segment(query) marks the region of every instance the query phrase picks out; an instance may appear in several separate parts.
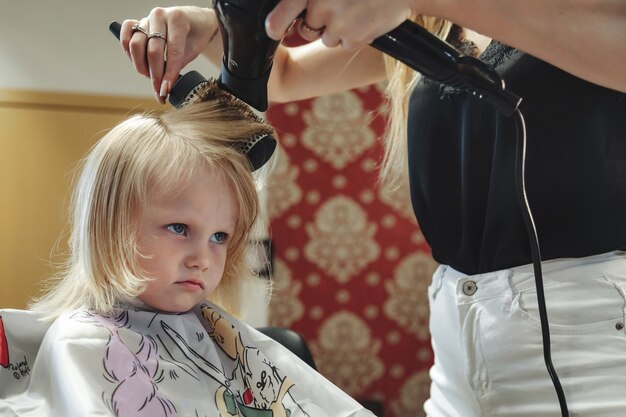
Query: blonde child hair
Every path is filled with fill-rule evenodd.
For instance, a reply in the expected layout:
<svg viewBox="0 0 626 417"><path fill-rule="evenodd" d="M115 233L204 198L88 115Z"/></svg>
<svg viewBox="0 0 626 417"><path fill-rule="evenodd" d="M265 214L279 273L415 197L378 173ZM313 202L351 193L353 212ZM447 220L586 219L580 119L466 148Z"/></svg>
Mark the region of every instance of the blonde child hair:
<svg viewBox="0 0 626 417"><path fill-rule="evenodd" d="M230 106L216 100L208 100L176 110L169 110L157 115L148 113L130 117L109 131L92 149L80 167L80 174L73 194L71 210L71 233L68 259L61 273L54 277L45 293L31 303L31 308L44 313L47 318L55 318L64 311L87 308L106 315L121 303L133 302L142 291L147 278L143 277L137 261L141 255L138 250L136 219L156 184L175 193L203 166L215 168L231 187L239 209L234 234L229 243L226 264L222 280L209 299L236 315L241 312L241 301L245 280L252 275L245 249L260 211L259 198L249 162L246 157L236 146L242 139L253 137L260 131L267 131L272 129L260 119L246 118L236 106Z"/></svg>

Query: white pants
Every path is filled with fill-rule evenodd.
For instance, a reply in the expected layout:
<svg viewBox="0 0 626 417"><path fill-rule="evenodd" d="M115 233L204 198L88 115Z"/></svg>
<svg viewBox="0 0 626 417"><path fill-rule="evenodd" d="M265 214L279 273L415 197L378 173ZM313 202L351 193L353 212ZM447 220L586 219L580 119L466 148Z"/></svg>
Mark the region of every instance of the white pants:
<svg viewBox="0 0 626 417"><path fill-rule="evenodd" d="M440 266L435 273L429 290L430 324L435 361L430 373L432 381L431 398L424 404L428 417L561 417L559 403L544 363L533 270L531 264L519 268L472 276L467 276L449 267ZM553 364L563 387L571 417L626 417L626 330L624 325L626 306L626 252L614 252L580 259L562 259L543 263L544 288L550 328Z"/></svg>

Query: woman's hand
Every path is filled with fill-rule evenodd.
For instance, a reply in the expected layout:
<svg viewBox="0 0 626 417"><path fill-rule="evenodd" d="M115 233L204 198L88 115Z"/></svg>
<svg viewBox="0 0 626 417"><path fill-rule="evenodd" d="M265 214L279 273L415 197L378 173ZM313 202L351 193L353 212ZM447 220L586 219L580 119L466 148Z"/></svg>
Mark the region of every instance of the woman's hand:
<svg viewBox="0 0 626 417"><path fill-rule="evenodd" d="M412 0L282 0L266 18L266 29L269 37L280 41L299 14L306 10L306 15L302 20L299 27L301 35L308 40L314 40L321 37L323 43L328 47L334 47L341 45L344 49L355 50L369 44L375 39L398 26L412 15Z"/></svg>
<svg viewBox="0 0 626 417"><path fill-rule="evenodd" d="M131 60L137 72L151 79L154 93L156 98L160 103L164 103L166 98L177 79L183 67L193 60L208 47L209 42L214 42L221 47L221 38L219 34L217 19L212 9L189 6L182 7L154 8L148 16L139 20L129 19L123 22L120 34L120 40L123 50Z"/></svg>

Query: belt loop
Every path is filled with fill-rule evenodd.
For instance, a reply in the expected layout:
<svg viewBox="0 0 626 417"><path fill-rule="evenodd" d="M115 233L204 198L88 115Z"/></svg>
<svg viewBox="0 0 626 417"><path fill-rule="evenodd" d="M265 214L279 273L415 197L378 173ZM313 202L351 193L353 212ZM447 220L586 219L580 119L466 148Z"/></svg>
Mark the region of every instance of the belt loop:
<svg viewBox="0 0 626 417"><path fill-rule="evenodd" d="M514 273L511 269L503 272L502 280L506 280L507 284L505 292L505 297L504 301L502 305L503 307L503 312L510 313L513 300L516 295L517 291L514 287L513 280Z"/></svg>
<svg viewBox="0 0 626 417"><path fill-rule="evenodd" d="M435 300L443 284L443 277L448 267L447 265L440 265L436 270L433 275L432 284L432 299Z"/></svg>

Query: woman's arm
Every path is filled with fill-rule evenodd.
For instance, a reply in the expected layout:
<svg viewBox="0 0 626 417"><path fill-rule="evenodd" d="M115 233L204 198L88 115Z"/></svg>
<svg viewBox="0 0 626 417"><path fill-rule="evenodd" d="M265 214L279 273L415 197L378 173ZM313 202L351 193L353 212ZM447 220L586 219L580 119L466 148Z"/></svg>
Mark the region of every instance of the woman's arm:
<svg viewBox="0 0 626 417"><path fill-rule="evenodd" d="M577 76L600 85L626 92L626 0L473 0L445 0L429 1L417 0L416 8L422 2L426 13L443 17L533 55Z"/></svg>
<svg viewBox="0 0 626 417"><path fill-rule="evenodd" d="M478 32L531 54L575 75L601 85L626 92L626 0L357 0L282 0L269 15L266 24L269 36L279 39L294 19L305 9L307 25L316 28L325 27L322 39L327 45L335 45L340 41L344 48L359 48L392 29L413 13L441 17Z"/></svg>
<svg viewBox="0 0 626 417"><path fill-rule="evenodd" d="M386 76L382 53L371 47L365 46L358 50L345 50L339 47L333 48L327 48L319 40L299 47L288 47L280 46L276 53L268 87L269 100L273 102L286 102L304 99L347 90L372 84L384 80Z"/></svg>

